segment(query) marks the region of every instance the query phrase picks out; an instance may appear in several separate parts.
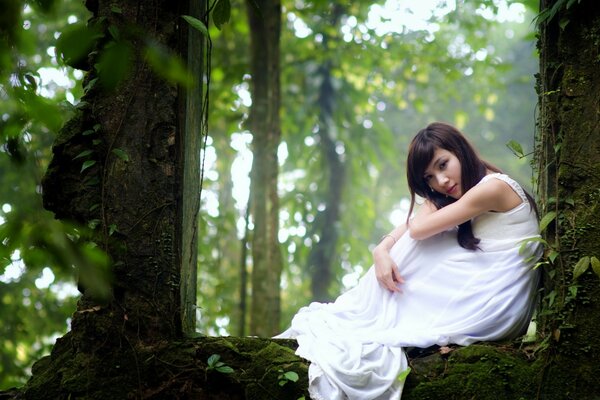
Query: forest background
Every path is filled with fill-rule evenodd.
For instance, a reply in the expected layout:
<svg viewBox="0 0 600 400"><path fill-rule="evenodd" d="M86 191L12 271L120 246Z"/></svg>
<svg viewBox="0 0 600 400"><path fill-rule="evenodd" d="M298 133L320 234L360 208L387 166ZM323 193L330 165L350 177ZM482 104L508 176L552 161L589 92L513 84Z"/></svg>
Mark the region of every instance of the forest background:
<svg viewBox="0 0 600 400"><path fill-rule="evenodd" d="M328 300L355 284L371 263L370 249L381 236L406 217L407 203L404 163L408 141L419 128L434 120L449 121L465 131L486 158L531 188L532 172L527 153L533 148L536 101L533 78L537 68L533 19L538 10L537 1L449 1L358 2L351 5L333 2L284 2L281 44L282 142L278 148L280 213L279 241L283 257L280 330L285 327L296 310L314 299ZM66 49L82 42L66 40L88 16L80 0L56 2L1 2L3 10L19 8L3 15L22 26L10 49L2 49L0 120L3 146L0 150L0 234L2 238L0 280L0 390L24 383L32 362L48 352L56 338L65 334L77 299L76 277L98 275L93 265L105 263L99 251L75 248L68 239L82 228L61 224L41 205L41 178L49 162L55 134L82 98L84 73L63 63ZM250 317L246 301L253 291L246 279L252 268L251 246L252 217L247 215L252 157L251 135L245 124L252 101L249 80L249 29L243 5L232 2L230 21L219 28L210 26L212 49L208 135L203 153L202 201L199 218L197 332L208 335L253 335L247 326ZM127 72L123 49L116 49L107 76L119 77Z"/></svg>

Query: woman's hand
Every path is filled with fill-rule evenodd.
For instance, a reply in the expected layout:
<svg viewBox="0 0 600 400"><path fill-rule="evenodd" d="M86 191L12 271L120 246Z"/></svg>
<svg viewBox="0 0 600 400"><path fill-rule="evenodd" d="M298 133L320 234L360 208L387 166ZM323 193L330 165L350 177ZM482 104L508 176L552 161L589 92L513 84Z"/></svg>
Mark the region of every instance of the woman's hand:
<svg viewBox="0 0 600 400"><path fill-rule="evenodd" d="M401 291L397 284L405 283L399 272L398 266L394 262L389 253L389 250L378 246L373 252L374 264L376 276L381 286L393 292L401 292Z"/></svg>

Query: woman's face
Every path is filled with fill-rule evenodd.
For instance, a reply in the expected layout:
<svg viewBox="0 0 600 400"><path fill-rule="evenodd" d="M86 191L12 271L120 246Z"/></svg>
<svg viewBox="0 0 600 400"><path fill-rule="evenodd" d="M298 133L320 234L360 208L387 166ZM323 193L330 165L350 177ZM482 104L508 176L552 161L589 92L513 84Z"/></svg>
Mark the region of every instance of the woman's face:
<svg viewBox="0 0 600 400"><path fill-rule="evenodd" d="M424 173L424 178L430 188L444 195L457 199L462 196L461 175L461 164L457 157L450 151L440 148L436 148L433 157Z"/></svg>

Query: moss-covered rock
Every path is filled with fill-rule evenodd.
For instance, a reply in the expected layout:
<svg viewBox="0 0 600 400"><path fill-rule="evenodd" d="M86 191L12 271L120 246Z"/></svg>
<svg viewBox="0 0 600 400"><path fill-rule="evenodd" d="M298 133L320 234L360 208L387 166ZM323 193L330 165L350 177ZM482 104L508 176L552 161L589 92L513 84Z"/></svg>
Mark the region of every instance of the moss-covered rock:
<svg viewBox="0 0 600 400"><path fill-rule="evenodd" d="M437 353L421 358L411 360L412 371L407 380L402 400L470 399L511 400L536 398L539 372L541 368L540 362L529 358L526 352L507 344L478 344L456 349L446 356Z"/></svg>
<svg viewBox="0 0 600 400"><path fill-rule="evenodd" d="M304 396L307 400L307 363L294 354L294 350L287 346L288 342L257 338L207 337L160 343L149 346L141 344L133 345L124 338L122 345L117 351L88 353L76 352L68 335L59 340L51 355L42 359L35 364L32 378L22 390L0 393L0 398L11 399L85 399L89 400L102 399L248 399L263 400L267 399L296 400ZM283 373L294 371L300 378L296 381L283 378ZM209 358L218 354L220 364L209 365Z"/></svg>

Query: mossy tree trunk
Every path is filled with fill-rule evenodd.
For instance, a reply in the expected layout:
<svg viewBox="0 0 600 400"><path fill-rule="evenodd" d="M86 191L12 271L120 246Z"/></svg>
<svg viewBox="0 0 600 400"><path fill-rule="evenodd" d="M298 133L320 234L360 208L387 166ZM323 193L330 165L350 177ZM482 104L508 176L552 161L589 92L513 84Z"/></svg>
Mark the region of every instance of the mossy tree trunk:
<svg viewBox="0 0 600 400"><path fill-rule="evenodd" d="M278 159L277 152L281 139L280 114L280 54L281 4L279 0L251 0L246 2L250 31L250 61L252 104L249 117L248 125L253 136L253 164L251 174L251 198L252 220L254 224L252 242L252 285L250 327L250 334L265 337L273 336L280 331L280 279L282 267L282 257L278 238L279 224L278 174Z"/></svg>
<svg viewBox="0 0 600 400"><path fill-rule="evenodd" d="M181 336L183 328L180 294L182 260L193 261L193 229L183 238L184 179L198 182L198 176L186 176L186 167L199 147L186 149L185 132L187 124L196 124L189 129L199 128L197 117L199 113L186 103L186 98L175 85L158 76L146 62L141 51L149 44L148 37L175 53L187 53L187 38L182 46L182 37L186 38L180 16L186 12L185 3L112 1L87 2L96 19L103 18L106 31L118 32L133 50L131 74L124 79L115 90L104 90L100 84L91 87L82 98L77 114L62 130L53 147L54 156L44 179L44 206L55 213L56 218L96 225L97 243L111 256L114 279L112 297L107 304L99 304L84 292L73 320L72 334L84 333L81 340L89 343L87 336L116 329L121 321L120 328L108 335L109 341L118 340L122 334L145 340L162 340ZM86 158L76 158L84 151L90 151L92 166L82 171ZM198 193L185 193L192 198L192 213L197 207ZM86 77L86 82L98 76L93 69Z"/></svg>
<svg viewBox="0 0 600 400"><path fill-rule="evenodd" d="M539 165L539 189L543 215L550 213L557 215L545 235L550 244L548 254L557 257L546 268L546 299L541 309L547 312L543 325L550 343L549 356L550 363L542 389L542 397L550 397L559 391L565 399L597 398L600 394L600 298L600 265L594 270L593 265L600 256L600 109L600 8L593 1L583 1L568 8L564 1L552 19L541 24L539 45L540 53L540 73L538 81L540 104L538 161ZM559 1L543 0L541 10L551 10Z"/></svg>
<svg viewBox="0 0 600 400"><path fill-rule="evenodd" d="M43 182L45 207L54 212L57 218L94 226L94 240L110 256L112 279L110 295L101 299L91 295L89 278L72 320L71 331L57 343L50 358L38 363L28 387L27 397L62 398L100 391L106 386L100 377L135 356L137 349L170 340L180 339L195 329L196 266L196 225L199 202L199 162L202 84L187 91L159 76L145 60L144 49L154 45L185 58L190 51L188 66L201 84L202 38L199 33L190 29L181 16L191 13L200 18L202 2L188 1L156 1L100 0L85 2L93 14L92 21L102 27L104 37L97 41L98 51L90 54L90 66L102 62L103 48L122 45L131 50L131 70L114 90L107 90L102 79L93 84L98 75L94 66L83 81L88 88L77 109L75 116L62 128L53 147L53 157ZM105 365L105 360L114 360L117 354L124 354L124 362ZM74 360L62 364L65 354Z"/></svg>

